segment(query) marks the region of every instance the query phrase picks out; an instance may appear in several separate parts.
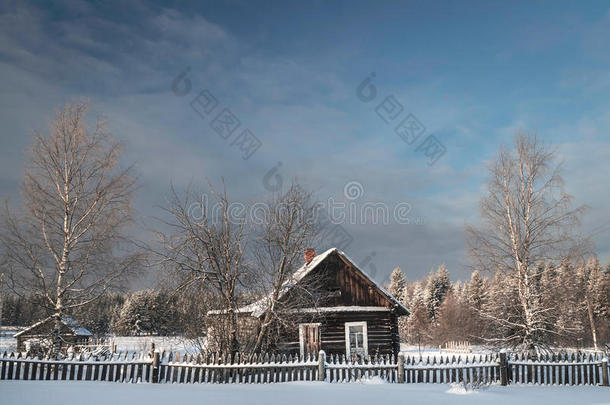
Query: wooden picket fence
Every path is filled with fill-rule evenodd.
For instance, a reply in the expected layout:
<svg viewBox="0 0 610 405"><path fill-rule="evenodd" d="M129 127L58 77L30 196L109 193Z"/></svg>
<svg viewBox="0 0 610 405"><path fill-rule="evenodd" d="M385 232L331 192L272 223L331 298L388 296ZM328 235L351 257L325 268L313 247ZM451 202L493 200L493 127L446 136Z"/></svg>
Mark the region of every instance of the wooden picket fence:
<svg viewBox="0 0 610 405"><path fill-rule="evenodd" d="M549 355L540 355L535 359L529 359L523 354L510 354L508 360L508 376L512 384L567 385L603 385L608 386L608 361L602 353L591 354L583 353L569 353Z"/></svg>
<svg viewBox="0 0 610 405"><path fill-rule="evenodd" d="M181 356L177 353L161 353L155 352L153 363L158 365L158 374L155 368L152 382L165 383L270 383L294 381L314 381L318 379L318 359L312 356L304 357L295 356L260 354L246 355L238 353L233 356L216 354Z"/></svg>
<svg viewBox="0 0 610 405"><path fill-rule="evenodd" d="M458 353L472 353L472 347L469 341L449 341L439 346L439 350L442 354L443 351Z"/></svg>
<svg viewBox="0 0 610 405"><path fill-rule="evenodd" d="M488 355L468 356L444 356L423 358L414 356L405 358L404 367L404 382L409 383L453 383L457 382L474 383L488 383L500 381L500 368L501 360L499 354L486 354Z"/></svg>
<svg viewBox="0 0 610 405"><path fill-rule="evenodd" d="M147 355L142 354L136 355L135 353L130 356L126 353L109 354L101 356L78 354L72 354L65 359L57 360L13 353L9 354L5 352L0 358L0 380L72 380L126 382L136 382L151 381L153 368L151 358Z"/></svg>
<svg viewBox="0 0 610 405"><path fill-rule="evenodd" d="M345 355L334 355L326 356L322 351L318 357L320 373L319 378L320 380L334 383L339 382L354 382L375 377L391 383L398 382L398 366L393 356L383 355L347 358Z"/></svg>
<svg viewBox="0 0 610 405"><path fill-rule="evenodd" d="M56 360L6 353L0 355L0 380L68 380L158 383L271 383L294 381L324 381L332 383L356 382L365 379L378 378L389 383L451 383L460 382L476 384L497 383L502 385L515 384L560 385L608 385L608 359L601 354L585 354L581 353L540 356L529 360L525 355L502 352L484 355L426 357L412 356L372 356L348 358L336 355L326 355L322 350L318 355L305 357L293 355L258 354L246 355L238 353L233 356L209 353L192 356L155 351L143 354L72 355L62 360Z"/></svg>

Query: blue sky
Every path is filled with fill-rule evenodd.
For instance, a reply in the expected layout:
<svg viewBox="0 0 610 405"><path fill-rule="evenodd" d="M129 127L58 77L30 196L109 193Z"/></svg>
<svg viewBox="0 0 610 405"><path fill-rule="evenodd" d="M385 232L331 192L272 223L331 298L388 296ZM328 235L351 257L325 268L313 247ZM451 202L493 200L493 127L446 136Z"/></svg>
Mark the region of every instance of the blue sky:
<svg viewBox="0 0 610 405"><path fill-rule="evenodd" d="M354 241L345 250L357 263L372 257L367 270L381 280L398 264L412 280L445 262L455 278L469 277L463 230L464 224L478 222L478 203L485 186L485 165L518 129L533 131L557 148L559 158L564 161L566 185L577 203L590 206L582 231L593 235L598 253L604 262L610 259L610 213L607 174L610 170L610 96L610 5L606 2L448 2L426 1L378 2L196 2L104 2L61 1L45 3L2 2L0 21L0 196L16 201L23 168L23 153L34 130L45 131L54 111L66 102L90 98L93 116L105 116L114 135L126 144L125 163L136 161L142 184L135 205L144 222L157 211L172 181L180 188L192 181L199 184L224 178L232 195L244 201L261 198L267 192L262 182L266 173L281 161L280 174L285 181L294 177L318 192L318 197L345 201L344 186L352 180L362 185L363 194L356 203L382 202L392 206L405 202L411 205L411 224L364 225L344 224ZM431 167L424 155L393 133L394 124L411 112L445 147L447 152ZM255 154L245 161L236 146L218 136L209 125L216 112L225 107L262 142ZM218 110L203 120L188 104L204 88L218 100ZM376 105L391 94L404 108L399 120L387 125L375 112ZM366 104L356 96L357 86L374 71L377 98ZM180 97L171 92L172 80L188 67L191 93Z"/></svg>

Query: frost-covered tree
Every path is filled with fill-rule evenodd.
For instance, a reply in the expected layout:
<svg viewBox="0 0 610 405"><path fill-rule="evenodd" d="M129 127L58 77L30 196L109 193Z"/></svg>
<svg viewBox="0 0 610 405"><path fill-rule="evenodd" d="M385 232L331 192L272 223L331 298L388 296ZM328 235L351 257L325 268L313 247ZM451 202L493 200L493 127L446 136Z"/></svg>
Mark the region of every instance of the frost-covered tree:
<svg viewBox="0 0 610 405"><path fill-rule="evenodd" d="M485 279L481 276L478 270L474 270L472 274L469 282L467 285L467 302L474 310L479 311L483 309L487 304L488 300L489 292L488 290L489 286Z"/></svg>
<svg viewBox="0 0 610 405"><path fill-rule="evenodd" d="M557 302L555 305L550 304L546 306L548 313L545 320L546 325L554 322L554 325L549 325L548 329L552 332L553 336L546 339L546 341L573 342L573 338L582 340L585 332L586 313L585 294L584 289L586 285L583 268L574 266L571 262L564 262L557 270L558 275L554 282L555 290L545 294Z"/></svg>
<svg viewBox="0 0 610 405"><path fill-rule="evenodd" d="M392 272L390 276L390 282L388 286L388 292L398 299L401 299L404 294L407 283L407 278L403 271L397 266Z"/></svg>
<svg viewBox="0 0 610 405"><path fill-rule="evenodd" d="M610 342L610 272L604 271L600 268L591 274L589 279L588 288L591 299L593 314L598 334L598 340L601 342Z"/></svg>
<svg viewBox="0 0 610 405"><path fill-rule="evenodd" d="M587 287L591 298L592 309L594 316L600 320L610 320L610 272L604 271L598 262L598 265L594 266L589 274L589 278Z"/></svg>
<svg viewBox="0 0 610 405"><path fill-rule="evenodd" d="M425 293L420 283L416 283L410 301L409 308L411 312L408 318L406 327L407 331L407 341L412 344L416 344L420 345L429 341L430 337L430 320L428 314L428 310L424 298Z"/></svg>
<svg viewBox="0 0 610 405"><path fill-rule="evenodd" d="M503 272L506 282L517 292L516 299L519 309L514 318L493 317L493 321L499 326L511 330L510 337L505 343L521 345L530 349L543 342L548 334L548 309L542 305L544 291L538 287L544 265L557 266L567 259L582 251L582 243L574 231L585 208L579 207L574 209L571 205L572 197L565 192L559 165L554 164L554 153L533 135L520 133L515 138L513 149L501 148L497 158L489 168L488 194L481 201L482 224L477 227L467 227L467 240L471 256L476 267L491 273Z"/></svg>
<svg viewBox="0 0 610 405"><path fill-rule="evenodd" d="M182 331L179 326L179 317L175 303L177 297L162 290L142 290L130 294L126 300L114 322L113 329L116 333L123 335L174 335Z"/></svg>
<svg viewBox="0 0 610 405"><path fill-rule="evenodd" d="M125 293L111 292L103 295L97 300L89 305L82 307L77 312L70 314L75 318L79 319L80 324L86 328L96 336L104 336L110 332L112 323L117 316L125 301Z"/></svg>
<svg viewBox="0 0 610 405"><path fill-rule="evenodd" d="M151 302L151 291L147 290L135 292L129 295L126 300L113 324L113 329L117 334L124 335L130 335L151 334L153 327L153 321L149 311L148 306Z"/></svg>
<svg viewBox="0 0 610 405"><path fill-rule="evenodd" d="M407 285L403 298L405 304L411 311L411 315L400 325L401 337L412 344L439 344L453 340L467 340L473 343L495 344L502 347L508 343L518 345L522 338L521 322L523 315L519 297L518 284L513 283L509 275L499 271L490 279L474 271L467 283L460 281L455 282L444 296L439 307L435 311L436 321L432 324L427 303L430 297L428 287L435 284L436 273ZM573 263L567 260L558 266L551 264L540 264L536 270L539 275L532 284L540 296L539 308L544 308L544 316L539 324L538 347L594 347L596 342L607 342L610 338L610 322L608 307L610 296L610 275L603 271L603 267L594 258L584 262ZM425 308L426 320L422 316L422 308Z"/></svg>
<svg viewBox="0 0 610 405"><path fill-rule="evenodd" d="M589 327L593 343L595 349L598 349L598 328L599 320L603 322L608 320L608 304L610 292L606 287L605 278L603 274L601 265L597 257L592 257L587 262L582 271L583 285L583 290L584 302L586 307Z"/></svg>
<svg viewBox="0 0 610 405"><path fill-rule="evenodd" d="M82 102L67 106L58 112L48 134L35 134L26 161L26 169L22 186L23 206L21 212L6 208L3 216L0 247L5 253L6 282L15 294L36 297L49 313L55 316L55 325L53 333L53 352L57 354L62 344L60 317L92 303L114 286L129 272L136 269L139 256L127 250L125 243L129 225L132 221L131 198L137 182L132 167L122 168L119 163L122 148L120 143L110 135L104 122L99 120L91 130L86 124L87 102Z"/></svg>
<svg viewBox="0 0 610 405"><path fill-rule="evenodd" d="M473 312L466 302L460 299L460 297L454 292L459 290L456 288L452 291L450 290L445 296L442 303L437 310L437 318L438 322L434 329L433 335L436 344L441 345L448 341L458 341L471 340L473 328L477 326L473 324Z"/></svg>
<svg viewBox="0 0 610 405"><path fill-rule="evenodd" d="M455 296L456 300L462 304L467 305L468 301L468 283L463 282L459 280L455 283L454 283L451 289L453 292Z"/></svg>
<svg viewBox="0 0 610 405"><path fill-rule="evenodd" d="M437 270L436 272L431 272L429 276L425 292L425 303L428 310L428 314L430 319L434 325L437 321L437 316L436 312L448 291L451 289L451 282L448 271L445 265L443 263Z"/></svg>

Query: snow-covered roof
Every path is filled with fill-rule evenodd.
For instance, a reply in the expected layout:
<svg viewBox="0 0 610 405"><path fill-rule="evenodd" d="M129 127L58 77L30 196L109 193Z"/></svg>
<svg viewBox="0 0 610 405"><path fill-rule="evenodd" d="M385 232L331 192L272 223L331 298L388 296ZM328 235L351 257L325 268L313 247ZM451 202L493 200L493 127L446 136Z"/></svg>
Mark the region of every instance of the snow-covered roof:
<svg viewBox="0 0 610 405"><path fill-rule="evenodd" d="M283 283L278 298L280 298L295 285L306 275L312 270L334 251L338 251L336 248L332 248L319 255L315 256L310 263L306 263L292 274L290 278ZM240 313L248 313L255 317L258 317L262 315L270 305L271 301L271 294L269 294L259 300L243 307L238 308L235 312ZM207 312L210 314L219 314L226 313L226 310L212 310Z"/></svg>
<svg viewBox="0 0 610 405"><path fill-rule="evenodd" d="M92 336L92 333L87 329L81 326L77 321L70 317L63 314L62 319L62 323L63 323L75 333L75 335L80 336Z"/></svg>
<svg viewBox="0 0 610 405"><path fill-rule="evenodd" d="M75 320L69 316L65 315L61 315L61 322L73 332L77 336L92 336L92 333L90 331L83 327ZM15 338L45 323L50 321L56 317L56 315L52 315L22 330L13 336Z"/></svg>
<svg viewBox="0 0 610 405"><path fill-rule="evenodd" d="M359 272L372 284L378 289L395 305L407 313L410 311L401 303L363 271L356 266L353 261L348 258L346 254L336 248L331 248L321 254L314 257L311 262L305 264L293 273L291 277L283 284L279 293L278 299L280 298L320 264L326 260L331 254L336 253L345 261L349 263L355 270ZM271 293L259 300L236 310L239 313L249 313L254 317L259 317L264 314L271 303ZM210 311L209 314L214 314L225 313L221 310L219 311ZM354 305L349 307L333 307L336 308L355 308Z"/></svg>
<svg viewBox="0 0 610 405"><path fill-rule="evenodd" d="M294 313L314 313L337 312L386 312L391 310L387 307L375 306L336 306L332 307L327 307L305 308L299 308L288 311Z"/></svg>

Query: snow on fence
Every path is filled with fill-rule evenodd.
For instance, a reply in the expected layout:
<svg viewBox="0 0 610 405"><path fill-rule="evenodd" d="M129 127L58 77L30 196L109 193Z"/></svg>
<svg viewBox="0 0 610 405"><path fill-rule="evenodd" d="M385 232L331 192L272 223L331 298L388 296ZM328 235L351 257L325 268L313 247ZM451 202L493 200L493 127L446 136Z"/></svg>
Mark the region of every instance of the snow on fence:
<svg viewBox="0 0 610 405"><path fill-rule="evenodd" d="M73 354L62 360L55 360L33 356L12 353L8 356L6 352L0 358L0 380L74 380L97 381L130 382L137 382L150 381L152 374L152 360L145 354L128 356L127 353L109 354L100 356L79 354Z"/></svg>
<svg viewBox="0 0 610 405"><path fill-rule="evenodd" d="M317 356L295 356L260 354L245 355L238 353L233 356L216 354L190 356L156 351L144 354L73 355L65 360L42 359L13 353L0 355L0 380L73 380L162 383L271 383L293 381L324 381L333 383L358 381L375 377L390 383L444 383L463 382L477 384L498 382L502 385L516 384L563 385L608 385L608 360L599 354L581 354L542 356L529 360L525 355L501 353L476 356L444 356L429 358L400 355L396 358L388 356L347 357L334 355L326 356L322 350Z"/></svg>
<svg viewBox="0 0 610 405"><path fill-rule="evenodd" d="M324 352L320 352L319 363L319 367L321 371L321 380L329 382L351 382L376 377L388 382L398 382L398 368L397 363L392 356L388 355L382 356L372 356L348 358L342 355L334 355L326 356Z"/></svg>
<svg viewBox="0 0 610 405"><path fill-rule="evenodd" d="M455 382L478 383L488 383L500 381L500 356L497 354L487 354L489 355L470 356L466 356L463 360L461 356L439 356L438 361L436 356L431 359L428 356L425 360L420 357L406 357L404 364L404 382L411 383L451 383Z"/></svg>
<svg viewBox="0 0 610 405"><path fill-rule="evenodd" d="M246 355L238 353L233 356L214 354L191 356L184 355L181 360L179 353L171 353L166 357L165 351L161 354L155 352L154 363L158 364L158 373L153 374L153 382L164 383L269 383L293 381L313 381L318 379L318 370L319 360L311 356L306 357L279 355L260 354Z"/></svg>
<svg viewBox="0 0 610 405"><path fill-rule="evenodd" d="M535 359L529 359L523 354L511 354L508 359L508 377L513 384L566 385L603 385L608 386L608 359L601 353L592 354L582 353L576 353L566 354L540 355Z"/></svg>

